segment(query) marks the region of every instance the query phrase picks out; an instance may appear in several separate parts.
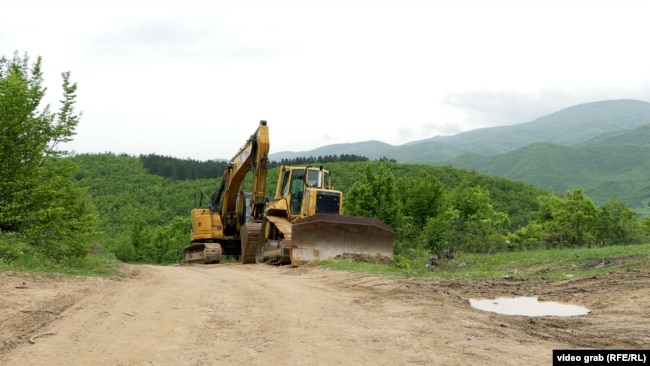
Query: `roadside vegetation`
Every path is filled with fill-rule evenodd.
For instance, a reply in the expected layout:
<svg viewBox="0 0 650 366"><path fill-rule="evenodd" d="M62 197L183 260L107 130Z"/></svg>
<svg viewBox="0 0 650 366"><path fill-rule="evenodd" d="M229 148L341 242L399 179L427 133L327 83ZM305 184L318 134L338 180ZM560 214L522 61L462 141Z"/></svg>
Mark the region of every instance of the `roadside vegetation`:
<svg viewBox="0 0 650 366"><path fill-rule="evenodd" d="M32 63L27 55L0 59L0 269L39 271L74 274L113 275L121 262L169 265L180 262L182 248L189 243L189 214L203 196L210 196L220 182L209 171L224 169L224 162L202 162L150 155L136 157L122 154L73 154L61 149L61 143L72 140L81 117L75 105L77 87L67 71L63 75L61 104L55 113L41 103L45 92L40 57ZM373 161L355 155L307 157L281 163L322 165L331 171L335 187L344 193L345 214L376 217L394 228L396 234L394 263L382 266L344 260L321 265L337 268L347 267L415 276L455 276L510 277L543 276L548 278L597 272L604 268L647 267L647 255L650 238L650 218L642 219L614 194L606 204L596 205L579 186L560 195L535 188L528 184L447 166L397 163L388 159ZM278 162L274 162L267 178L267 196L272 197L276 186ZM616 265L585 268L599 257ZM569 262L574 252L577 260Z"/></svg>
<svg viewBox="0 0 650 366"><path fill-rule="evenodd" d="M546 279L553 280L577 278L618 271L650 271L650 244L641 244L637 245L621 245L591 248L586 247L507 252L489 254L483 253L461 253L452 259L440 264L435 264L423 257L411 261L399 255L396 258L396 265L390 266L369 261L363 262L345 259L341 260L328 260L318 263L324 268L406 277L483 278L500 278L506 280Z"/></svg>

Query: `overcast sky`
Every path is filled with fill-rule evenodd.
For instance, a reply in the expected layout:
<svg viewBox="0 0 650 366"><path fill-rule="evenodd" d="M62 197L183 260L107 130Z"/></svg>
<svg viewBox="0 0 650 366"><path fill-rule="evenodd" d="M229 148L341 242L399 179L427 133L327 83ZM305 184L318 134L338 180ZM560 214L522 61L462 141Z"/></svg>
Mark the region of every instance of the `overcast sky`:
<svg viewBox="0 0 650 366"><path fill-rule="evenodd" d="M70 71L72 80L78 83L77 107L83 114L74 142L65 147L78 152L110 152L137 155L150 153L201 160L232 157L264 118L269 123L272 152L304 151L330 144L377 140L396 145L440 135L448 135L483 127L522 123L576 104L602 100L630 98L650 101L650 1L552 1L431 1L226 1L77 1L9 1L0 6L0 54L9 57L16 51L42 57L50 105L58 107L62 71Z"/></svg>

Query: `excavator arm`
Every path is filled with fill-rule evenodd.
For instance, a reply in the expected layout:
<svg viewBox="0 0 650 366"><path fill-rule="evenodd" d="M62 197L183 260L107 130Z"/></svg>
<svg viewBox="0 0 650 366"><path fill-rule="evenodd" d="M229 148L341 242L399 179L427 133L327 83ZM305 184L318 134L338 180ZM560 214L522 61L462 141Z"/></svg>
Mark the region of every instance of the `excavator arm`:
<svg viewBox="0 0 650 366"><path fill-rule="evenodd" d="M185 248L183 252L184 262L207 263L219 262L222 254L238 256L242 254L241 237L241 227L245 224L241 200L240 190L247 174L252 170L253 174L253 183L251 195L251 220L261 220L264 214L265 198L265 184L268 167L268 154L270 146L268 125L266 121L260 121L259 127L233 157L224 172L219 189L212 195L208 209L195 208L191 213L192 225L192 232L190 236L191 245Z"/></svg>
<svg viewBox="0 0 650 366"><path fill-rule="evenodd" d="M265 197L265 184L268 167L268 154L270 146L268 128L266 121L261 121L259 126L255 133L250 137L246 143L231 160L226 171L227 177L221 184L225 184L223 196L223 200L222 213L235 211L237 199L237 195L244 179L246 174L253 169L252 196L253 207L259 208L259 205L264 203ZM253 217L262 217L264 205L262 205L260 210L253 210Z"/></svg>

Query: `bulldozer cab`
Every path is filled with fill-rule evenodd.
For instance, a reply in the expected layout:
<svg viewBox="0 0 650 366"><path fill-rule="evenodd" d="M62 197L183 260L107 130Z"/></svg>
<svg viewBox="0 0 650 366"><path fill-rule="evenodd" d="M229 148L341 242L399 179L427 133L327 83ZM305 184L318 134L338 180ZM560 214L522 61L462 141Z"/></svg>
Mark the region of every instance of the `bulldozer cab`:
<svg viewBox="0 0 650 366"><path fill-rule="evenodd" d="M305 202L306 195L310 192L323 191L332 189L329 177L329 172L320 168L308 166L309 167L283 167L284 170L281 179L281 198L287 201L290 216L307 216L311 214L306 211L314 211L307 207L310 204ZM337 207L336 212L340 211Z"/></svg>
<svg viewBox="0 0 650 366"><path fill-rule="evenodd" d="M290 169L285 171L282 179L283 181L283 192L282 196L287 200L289 207L290 215L295 216L300 214L302 205L302 200L305 188L304 170L300 169Z"/></svg>

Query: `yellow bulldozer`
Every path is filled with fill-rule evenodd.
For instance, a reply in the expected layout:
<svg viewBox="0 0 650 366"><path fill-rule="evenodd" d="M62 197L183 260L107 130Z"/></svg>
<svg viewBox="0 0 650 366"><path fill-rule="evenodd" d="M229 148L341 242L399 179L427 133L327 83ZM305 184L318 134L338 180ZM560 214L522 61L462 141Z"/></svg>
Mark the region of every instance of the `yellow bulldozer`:
<svg viewBox="0 0 650 366"><path fill-rule="evenodd" d="M280 166L274 200L269 203L265 196L265 188L268 169L269 134L266 121L261 121L257 130L233 158L223 176L220 189L213 195L208 208L196 208L191 212L192 230L190 238L192 244L183 250L184 263L219 263L222 254L240 257L243 264L261 263L301 265L307 261L338 258L346 255L393 258L393 243L395 234L391 227L374 218L343 215L343 194L332 187L330 173L321 167L305 166ZM252 193L246 194L240 190L245 176L250 170L253 175Z"/></svg>
<svg viewBox="0 0 650 366"><path fill-rule="evenodd" d="M259 222L249 222L242 227L242 263L290 264L297 266L309 261L338 258L346 256L360 256L377 257L393 259L393 250L394 232L392 228L375 218L343 215L343 194L332 187L330 173L321 167L280 166L274 201L268 205L263 219Z"/></svg>

